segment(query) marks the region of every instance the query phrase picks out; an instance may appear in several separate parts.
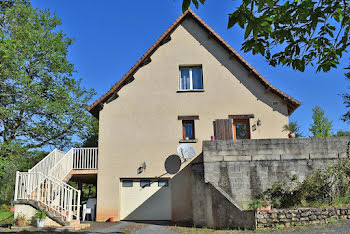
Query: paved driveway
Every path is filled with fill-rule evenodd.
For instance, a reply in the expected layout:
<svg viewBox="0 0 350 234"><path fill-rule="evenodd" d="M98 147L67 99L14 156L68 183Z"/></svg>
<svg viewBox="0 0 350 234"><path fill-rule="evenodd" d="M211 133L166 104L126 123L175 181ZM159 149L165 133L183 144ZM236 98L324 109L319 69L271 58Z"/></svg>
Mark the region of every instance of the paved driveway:
<svg viewBox="0 0 350 234"><path fill-rule="evenodd" d="M234 234L241 233L257 233L257 232L237 231L214 230L210 229L192 228L169 226L165 223L148 224L122 221L115 223L90 223L93 225L89 229L80 231L76 233L80 234L84 233L88 234L105 233L112 233L135 234L176 234L180 233L189 234L201 234L210 233L217 234L230 233ZM281 233L285 234L308 233L321 233L319 234L327 233L331 233L350 234L350 220L346 220L348 221L344 221L331 224L310 226L306 226L294 227L283 230L275 230L267 232L262 232L258 230L258 233ZM34 234L43 233L67 233L67 232L57 231L47 231L36 229L38 230L24 231L19 233L36 233ZM0 233L12 233L17 232L13 230L3 229L0 226ZM74 233L76 232L68 232L69 233Z"/></svg>
<svg viewBox="0 0 350 234"><path fill-rule="evenodd" d="M123 221L120 221L120 222L113 224L108 225L108 227L94 227L94 225L91 226L93 230L85 232L89 234L98 233L121 233L140 234L178 234L178 232L177 231L173 231L169 229L167 223L163 222L153 223L155 224L139 223Z"/></svg>
<svg viewBox="0 0 350 234"><path fill-rule="evenodd" d="M202 234L207 233L214 233L220 234L227 233L231 233L235 234L240 233L257 233L257 232L237 231L228 231L220 230L216 231L211 229L191 228L171 226L167 226L167 223L149 224L129 222L122 221L115 224L111 224L107 227L103 227L95 228L90 231L85 232L90 234L95 233L119 233L142 234L163 234L194 233L198 233ZM294 227L283 230L276 230L265 232L259 232L260 233L282 233L286 234L299 233L333 233L350 234L350 220L346 220L348 221L344 221L331 224L320 225L306 226Z"/></svg>

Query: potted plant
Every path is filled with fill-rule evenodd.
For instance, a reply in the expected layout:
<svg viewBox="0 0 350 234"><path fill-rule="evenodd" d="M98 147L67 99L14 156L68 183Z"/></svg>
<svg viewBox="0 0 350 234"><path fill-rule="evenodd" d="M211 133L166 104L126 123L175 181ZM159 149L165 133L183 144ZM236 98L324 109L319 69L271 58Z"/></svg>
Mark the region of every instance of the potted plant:
<svg viewBox="0 0 350 234"><path fill-rule="evenodd" d="M269 202L268 195L264 195L260 201L261 206L256 209L258 211L271 211L271 206Z"/></svg>
<svg viewBox="0 0 350 234"><path fill-rule="evenodd" d="M25 217L24 215L20 213L21 214L18 214L15 220L16 226L22 227L23 225L24 227L25 221Z"/></svg>
<svg viewBox="0 0 350 234"><path fill-rule="evenodd" d="M44 221L46 217L46 215L45 210L38 210L34 216L34 217L36 220L37 227L41 228L44 227Z"/></svg>
<svg viewBox="0 0 350 234"><path fill-rule="evenodd" d="M11 202L9 209L9 211L14 212L15 210L15 205L14 207L13 202Z"/></svg>
<svg viewBox="0 0 350 234"><path fill-rule="evenodd" d="M301 134L299 133L300 127L295 120L294 122L290 122L290 123L283 126L283 131L285 131L289 132L288 137L291 138L301 137Z"/></svg>

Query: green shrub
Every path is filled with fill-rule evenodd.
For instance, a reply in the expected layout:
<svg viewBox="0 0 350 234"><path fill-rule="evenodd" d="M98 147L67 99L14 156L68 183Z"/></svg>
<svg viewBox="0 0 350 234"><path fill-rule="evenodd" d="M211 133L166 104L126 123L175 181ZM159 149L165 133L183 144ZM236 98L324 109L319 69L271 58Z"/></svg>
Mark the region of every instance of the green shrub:
<svg viewBox="0 0 350 234"><path fill-rule="evenodd" d="M288 208L298 206L313 206L336 205L350 204L350 159L343 159L332 165L317 170L313 173L307 179L302 182L299 182L297 176L292 176L289 182L274 183L272 187L257 196L257 201L252 201L252 205L259 203L267 202L276 208Z"/></svg>
<svg viewBox="0 0 350 234"><path fill-rule="evenodd" d="M258 200L252 200L251 202L250 200L248 207L249 205L249 210L256 210L262 207L262 205L260 201Z"/></svg>
<svg viewBox="0 0 350 234"><path fill-rule="evenodd" d="M45 210L38 210L35 214L34 216L35 220L43 220L47 217L46 216Z"/></svg>
<svg viewBox="0 0 350 234"><path fill-rule="evenodd" d="M8 211L9 209L8 205L4 204L2 204L0 208L1 210L5 210Z"/></svg>

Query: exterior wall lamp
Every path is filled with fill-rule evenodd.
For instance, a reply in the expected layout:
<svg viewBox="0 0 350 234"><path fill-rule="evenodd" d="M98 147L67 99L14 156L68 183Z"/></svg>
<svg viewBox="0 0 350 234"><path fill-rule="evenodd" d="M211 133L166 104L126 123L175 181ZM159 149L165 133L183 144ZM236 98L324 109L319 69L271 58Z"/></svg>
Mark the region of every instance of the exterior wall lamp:
<svg viewBox="0 0 350 234"><path fill-rule="evenodd" d="M145 169L146 171L146 164L144 161L137 170L137 174L141 174Z"/></svg>
<svg viewBox="0 0 350 234"><path fill-rule="evenodd" d="M261 121L262 120L258 119L257 124L257 126L261 126Z"/></svg>

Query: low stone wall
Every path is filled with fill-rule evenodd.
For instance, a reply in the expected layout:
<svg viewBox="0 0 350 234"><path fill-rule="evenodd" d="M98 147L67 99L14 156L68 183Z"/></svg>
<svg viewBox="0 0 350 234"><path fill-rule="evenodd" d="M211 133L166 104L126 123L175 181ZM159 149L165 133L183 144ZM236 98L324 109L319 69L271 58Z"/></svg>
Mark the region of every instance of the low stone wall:
<svg viewBox="0 0 350 234"><path fill-rule="evenodd" d="M303 208L288 210L289 209L284 209L268 211L260 211L256 212L256 222L257 228L261 228L282 227L288 227L292 225L318 224L326 223L333 219L337 220L344 219L350 219L350 205L349 207L315 208Z"/></svg>

